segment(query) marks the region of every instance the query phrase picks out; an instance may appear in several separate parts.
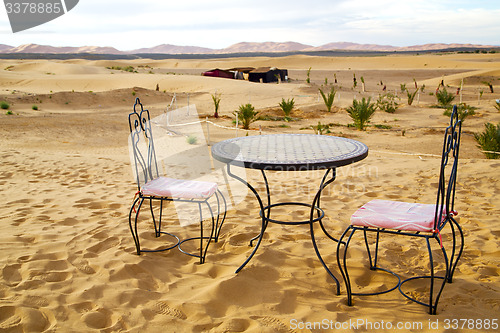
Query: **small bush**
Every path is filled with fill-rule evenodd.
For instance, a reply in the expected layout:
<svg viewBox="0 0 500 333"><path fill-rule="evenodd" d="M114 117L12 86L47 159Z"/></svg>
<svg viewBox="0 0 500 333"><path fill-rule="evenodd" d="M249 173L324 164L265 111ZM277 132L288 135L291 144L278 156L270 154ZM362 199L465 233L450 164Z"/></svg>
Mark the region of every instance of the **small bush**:
<svg viewBox="0 0 500 333"><path fill-rule="evenodd" d="M374 127L380 129L392 129L392 126L388 125L379 124L375 124Z"/></svg>
<svg viewBox="0 0 500 333"><path fill-rule="evenodd" d="M462 103L457 105L457 107L458 119L462 121L462 124L468 116L474 115L477 108L469 105L465 103ZM445 110L443 114L448 117L451 116L452 111L453 107L450 106Z"/></svg>
<svg viewBox="0 0 500 333"><path fill-rule="evenodd" d="M32 108L32 110L36 110L34 111L38 110L38 106L37 105L33 105Z"/></svg>
<svg viewBox="0 0 500 333"><path fill-rule="evenodd" d="M212 99L214 103L214 117L217 118L219 117L218 110L219 112L220 102L221 100L220 95L214 94L215 95L211 95Z"/></svg>
<svg viewBox="0 0 500 333"><path fill-rule="evenodd" d="M5 110L9 109L10 105L5 101L1 101L3 102L0 102L0 108Z"/></svg>
<svg viewBox="0 0 500 333"><path fill-rule="evenodd" d="M286 102L283 97L282 100L282 102L278 104L281 108L285 115L285 119L287 122L290 118L291 111L293 110L294 106L294 98L286 100Z"/></svg>
<svg viewBox="0 0 500 333"><path fill-rule="evenodd" d="M396 98L400 99L393 94L392 93L388 93L383 95L379 95L379 96L376 103L377 107L382 111L390 113L394 113L400 105L396 102Z"/></svg>
<svg viewBox="0 0 500 333"><path fill-rule="evenodd" d="M107 69L118 70L130 72L135 73L133 72L137 73L133 66L128 66L124 67L118 66L113 66L109 67L106 67Z"/></svg>
<svg viewBox="0 0 500 333"><path fill-rule="evenodd" d="M13 115L13 112L11 110L7 110L9 111L6 111L6 115Z"/></svg>
<svg viewBox="0 0 500 333"><path fill-rule="evenodd" d="M327 108L328 112L331 112L332 104L333 106L334 99L336 92L335 87L332 86L330 92L326 95L320 88L319 91Z"/></svg>
<svg viewBox="0 0 500 333"><path fill-rule="evenodd" d="M494 106L499 112L500 110L500 100L496 100Z"/></svg>
<svg viewBox="0 0 500 333"><path fill-rule="evenodd" d="M320 124L322 123L318 121L318 124L316 125L311 125L310 128L314 130L314 132L319 134L322 135L326 132L326 133L330 133L330 125L328 124Z"/></svg>
<svg viewBox="0 0 500 333"><path fill-rule="evenodd" d="M491 93L494 93L494 89L492 84L490 82L486 81L482 81L482 83L489 87Z"/></svg>
<svg viewBox="0 0 500 333"><path fill-rule="evenodd" d="M249 104L241 105L240 106L238 111L234 111L234 113L237 117L243 128L244 129L249 129L250 124L255 121L257 120L257 115L258 113L252 105L248 103Z"/></svg>
<svg viewBox="0 0 500 333"><path fill-rule="evenodd" d="M189 135L187 138L187 143L193 145L197 143L197 137L194 135Z"/></svg>
<svg viewBox="0 0 500 333"><path fill-rule="evenodd" d="M408 105L412 105L413 102L416 95L418 91L418 89L417 89L413 92L411 93L408 89L406 90L408 101Z"/></svg>
<svg viewBox="0 0 500 333"><path fill-rule="evenodd" d="M347 111L349 115L354 122L354 126L358 129L363 131L366 126L366 123L368 123L370 118L372 117L377 108L375 104L370 102L371 98L367 100L363 97L360 103L354 98L352 106L348 107L346 111Z"/></svg>
<svg viewBox="0 0 500 333"><path fill-rule="evenodd" d="M489 151L484 153L487 159L499 159L500 157L500 140L500 122L496 126L491 123L485 123L485 130L481 133L475 133L474 136L475 139L478 144L478 147L482 149L482 151ZM496 153L487 153L489 152L498 152Z"/></svg>
<svg viewBox="0 0 500 333"><path fill-rule="evenodd" d="M441 89L443 90L437 90L436 92L436 96L438 104L439 107L446 108L450 106L455 97L452 93L449 93L446 89L446 88Z"/></svg>

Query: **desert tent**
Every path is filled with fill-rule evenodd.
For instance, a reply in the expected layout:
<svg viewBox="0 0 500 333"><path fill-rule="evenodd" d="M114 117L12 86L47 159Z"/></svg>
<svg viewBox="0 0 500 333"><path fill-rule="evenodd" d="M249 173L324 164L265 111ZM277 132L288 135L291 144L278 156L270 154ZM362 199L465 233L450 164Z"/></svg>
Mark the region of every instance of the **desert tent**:
<svg viewBox="0 0 500 333"><path fill-rule="evenodd" d="M248 80L248 73L255 69L254 67L235 67L227 70L230 71L234 73L234 78L239 79L243 79Z"/></svg>
<svg viewBox="0 0 500 333"><path fill-rule="evenodd" d="M230 71L219 69L217 68L209 71L203 72L203 76L217 77L228 78L234 78L234 73Z"/></svg>
<svg viewBox="0 0 500 333"><path fill-rule="evenodd" d="M282 69L267 67L261 67L253 70L249 72L249 81L256 82L264 82L262 83L277 82L278 80L278 76L281 81L286 82L288 78L288 72L286 69Z"/></svg>

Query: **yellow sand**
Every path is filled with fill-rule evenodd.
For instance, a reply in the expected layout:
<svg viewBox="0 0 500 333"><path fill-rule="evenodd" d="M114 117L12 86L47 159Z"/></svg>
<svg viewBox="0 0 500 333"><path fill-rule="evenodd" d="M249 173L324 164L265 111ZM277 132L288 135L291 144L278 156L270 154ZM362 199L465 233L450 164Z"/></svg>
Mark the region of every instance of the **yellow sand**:
<svg viewBox="0 0 500 333"><path fill-rule="evenodd" d="M499 258L500 212L499 161L484 159L471 134L482 131L485 122L499 123L500 113L493 108L493 100L500 98L500 54L453 54L449 55L397 55L381 57L325 57L243 58L204 60L166 60L102 61L0 60L0 99L9 102L13 115L0 115L2 126L0 133L0 199L0 332L95 332L315 332L330 331L353 332L398 325L415 325L413 332L442 332L457 319L461 331L481 331L479 324L499 320ZM218 243L211 244L205 265L177 251L136 255L128 224L128 214L136 188L132 176L127 147L127 117L137 96L156 116L165 111L175 92L179 105L195 104L203 119L213 113L212 93L221 94L221 118L209 120L232 128L232 113L239 105L250 102L264 114L277 116L280 99L295 98L296 109L292 114L299 121L260 121L253 123L250 135L285 132L312 133L311 125L333 123L345 125L351 122L343 108L355 97L378 97L383 85L400 96L402 105L393 115L377 111L371 123L392 126L385 129L370 128L363 133L347 126L331 126L332 134L354 138L368 145L371 153L364 161L339 169L337 179L321 201L327 215L325 224L330 233L338 237L348 224L350 215L363 203L373 198L434 203L443 128L448 120L439 109L429 107L436 102L433 93L442 79L454 94L464 78L462 101L478 108L475 116L467 118L464 124L456 206L466 238L465 250L456 270L454 282L445 286L436 317L428 315L425 308L407 300L396 291L382 296L354 297L354 306L348 307L343 283L340 297L335 294L334 284L320 264L311 245L308 227L270 225L260 249L251 262L238 274L233 273L252 251L247 242L261 230L257 203L252 195L229 212ZM425 273L428 266L425 244L384 235L379 260L381 266L391 266L404 277ZM240 66L273 66L289 69L290 84L262 84L199 76L203 70ZM269 174L275 202L311 198L300 191L320 182L318 173ZM361 236L352 245L350 258L353 288L378 289L394 282L389 276L369 274ZM332 113L327 113L317 91L326 80L333 84L335 73L341 90ZM336 265L336 244L322 235L318 227L316 233L322 254L336 276L341 278ZM141 221L141 239L152 248L163 244L166 238L154 239L145 209ZM406 95L400 92L400 83L414 90L414 80L425 89L411 107L407 105ZM197 235L197 227L180 228L172 214L166 227L184 237ZM210 141L215 142L235 136L236 131L210 126ZM282 208L275 211L276 218L303 218L304 212ZM139 74L105 68L131 65ZM248 172L250 182L263 185L258 172ZM492 82L496 91L493 95L483 81ZM304 83L309 67L312 85ZM354 73L359 84L352 90ZM362 94L361 76L367 84ZM286 188L275 186L279 182L288 184Z"/></svg>

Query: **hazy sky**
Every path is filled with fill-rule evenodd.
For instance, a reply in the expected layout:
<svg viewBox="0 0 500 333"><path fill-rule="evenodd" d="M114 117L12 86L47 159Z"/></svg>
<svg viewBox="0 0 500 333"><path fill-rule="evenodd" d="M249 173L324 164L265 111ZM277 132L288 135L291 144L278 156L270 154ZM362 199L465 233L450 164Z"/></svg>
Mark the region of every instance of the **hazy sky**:
<svg viewBox="0 0 500 333"><path fill-rule="evenodd" d="M80 0L77 6L66 14L50 22L22 32L12 34L5 7L0 8L0 44L15 46L28 43L44 44L58 46L111 46L121 50L128 50L165 44L200 46L214 48L224 48L238 42L293 41L316 46L338 41L403 46L431 43L464 43L500 45L500 1L423 0L218 0Z"/></svg>

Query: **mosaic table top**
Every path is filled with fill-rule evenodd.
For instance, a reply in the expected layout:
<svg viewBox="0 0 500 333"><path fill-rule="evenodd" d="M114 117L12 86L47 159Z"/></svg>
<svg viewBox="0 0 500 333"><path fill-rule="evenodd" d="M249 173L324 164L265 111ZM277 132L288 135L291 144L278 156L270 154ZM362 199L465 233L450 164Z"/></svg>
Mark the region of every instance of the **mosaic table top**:
<svg viewBox="0 0 500 333"><path fill-rule="evenodd" d="M346 138L325 135L303 134L274 134L272 135L264 135L240 137L226 140L212 146L212 154L215 159L222 162L247 168L270 170L313 170L337 167L353 163L364 159L368 154L368 146L358 141Z"/></svg>

